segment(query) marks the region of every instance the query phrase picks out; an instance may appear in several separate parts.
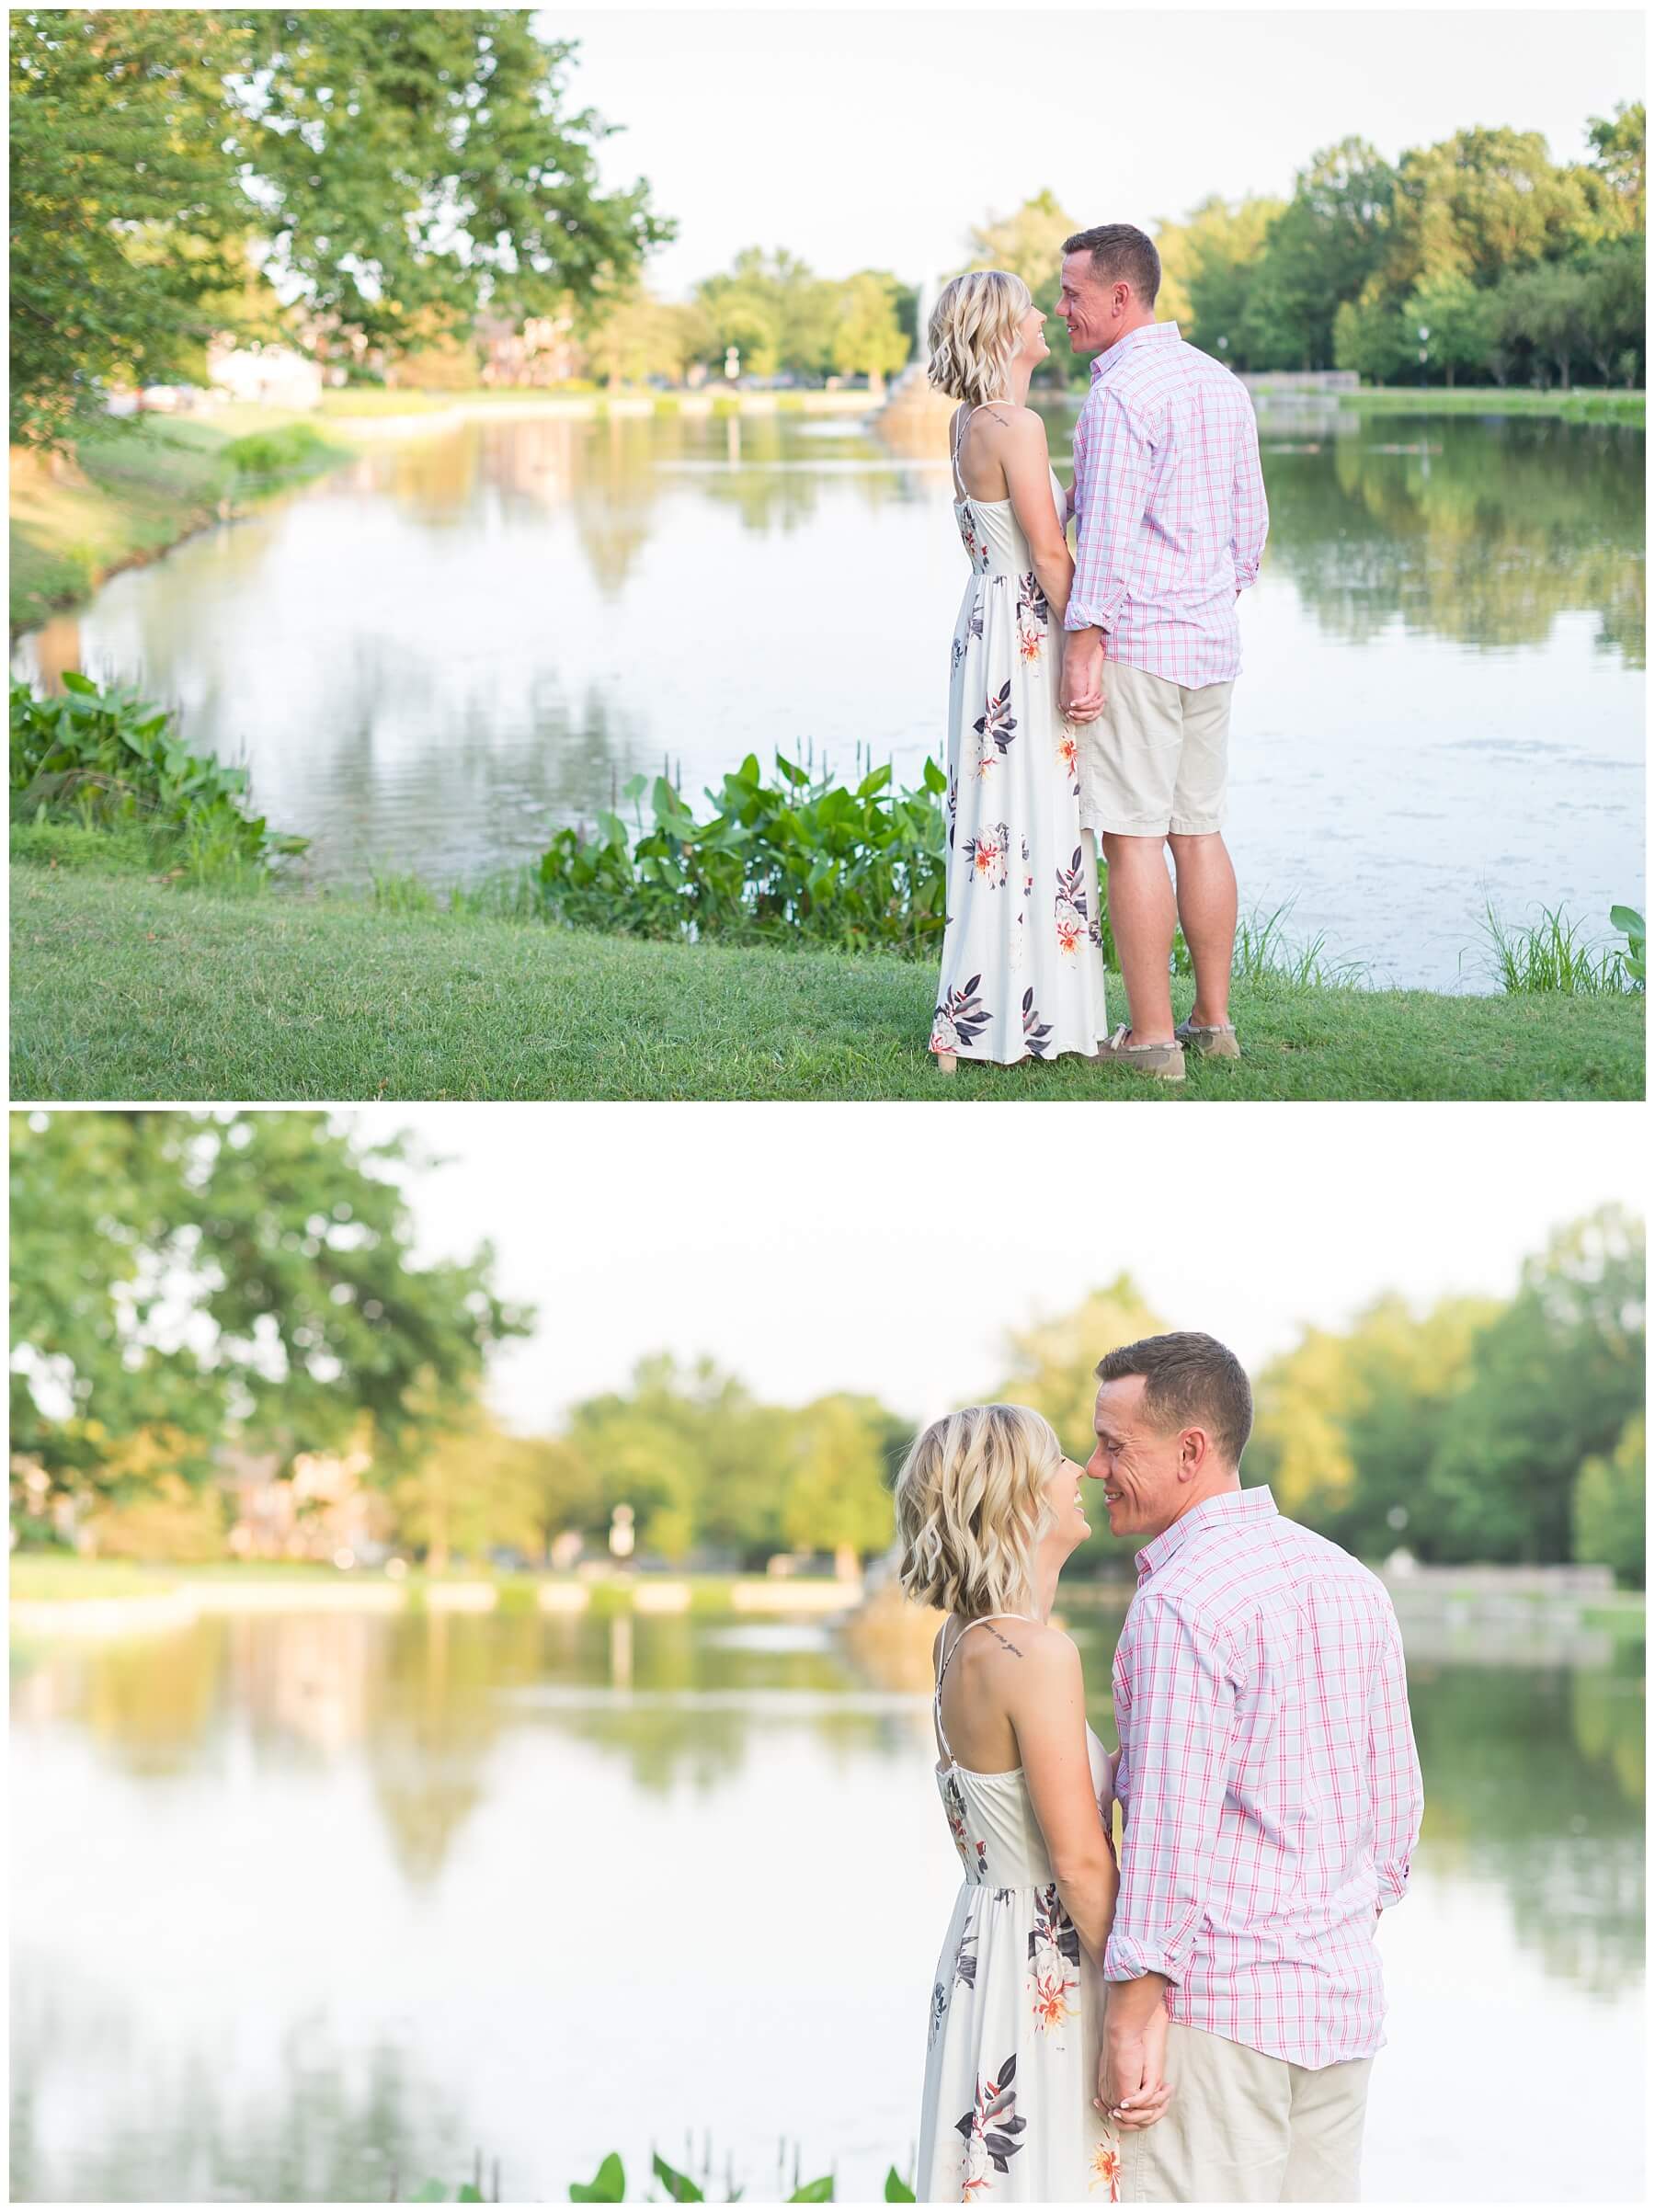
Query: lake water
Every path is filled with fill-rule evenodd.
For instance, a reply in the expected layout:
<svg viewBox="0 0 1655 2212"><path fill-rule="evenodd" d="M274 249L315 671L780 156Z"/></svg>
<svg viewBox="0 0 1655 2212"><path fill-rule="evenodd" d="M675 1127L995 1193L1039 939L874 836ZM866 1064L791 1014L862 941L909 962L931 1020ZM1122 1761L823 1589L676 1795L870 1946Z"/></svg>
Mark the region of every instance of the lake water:
<svg viewBox="0 0 1655 2212"><path fill-rule="evenodd" d="M959 1874L931 1781L925 1637L872 1644L825 1626L715 1617L374 1616L301 1612L205 1620L167 1633L13 1647L13 2198L29 2200L382 2199L497 2157L507 2198L554 2201L617 2149L640 2195L651 2145L746 2183L749 2200L773 2195L781 2136L788 2183L837 2168L841 2200L878 2195L887 2165L912 2156L932 1968ZM1374 2075L1364 2182L1370 2197L1415 2201L1635 2201L1642 2196L1643 1653L1587 1637L1520 1663L1482 1635L1411 1634L1413 1711L1431 1803L1410 1898L1383 1923L1391 2041ZM1113 1741L1105 1691L1118 1614L1075 1612L1098 1727Z"/></svg>
<svg viewBox="0 0 1655 2212"><path fill-rule="evenodd" d="M693 798L751 749L768 766L778 747L853 772L859 749L910 780L942 742L951 629L966 571L951 519L947 465L895 452L873 422L844 416L485 421L385 448L245 520L204 533L21 644L19 669L127 677L181 710L191 741L250 765L257 801L275 825L314 839L308 867L319 879L364 881L375 867L453 883L539 856L554 825L590 816L633 772L671 768ZM1611 903L1643 904L1644 432L1636 428L1450 416L1364 417L1348 410L1261 420L1273 537L1259 587L1243 600L1244 676L1235 698L1231 832L1247 909L1291 908L1287 929L1384 981L1488 989L1485 905L1517 921L1560 905L1602 940ZM1053 448L1067 479L1067 419L1053 422Z"/></svg>

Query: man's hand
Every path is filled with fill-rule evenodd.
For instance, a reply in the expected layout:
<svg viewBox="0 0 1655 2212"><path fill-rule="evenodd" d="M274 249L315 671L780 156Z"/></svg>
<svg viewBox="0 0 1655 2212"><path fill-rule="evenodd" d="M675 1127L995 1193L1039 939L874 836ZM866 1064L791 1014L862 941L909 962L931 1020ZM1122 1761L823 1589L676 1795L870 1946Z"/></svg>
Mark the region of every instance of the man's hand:
<svg viewBox="0 0 1655 2212"><path fill-rule="evenodd" d="M1104 703L1102 644L1101 633L1093 628L1067 633L1060 686L1061 711L1067 721L1084 723L1095 720L1101 714Z"/></svg>
<svg viewBox="0 0 1655 2212"><path fill-rule="evenodd" d="M1152 1974L1134 1982L1110 1984L1100 2061L1096 2107L1108 2121L1124 2129L1145 2129L1164 2115L1172 2092L1163 2078L1168 2023L1164 2001L1165 1978Z"/></svg>

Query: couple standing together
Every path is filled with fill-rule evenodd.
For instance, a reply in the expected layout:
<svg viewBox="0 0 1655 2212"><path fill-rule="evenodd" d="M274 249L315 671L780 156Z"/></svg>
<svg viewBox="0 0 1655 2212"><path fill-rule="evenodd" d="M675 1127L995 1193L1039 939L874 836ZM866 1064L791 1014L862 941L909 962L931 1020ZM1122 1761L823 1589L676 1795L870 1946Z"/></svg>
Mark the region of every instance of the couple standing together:
<svg viewBox="0 0 1655 2212"><path fill-rule="evenodd" d="M1240 382L1153 316L1161 268L1151 239L1119 223L1082 232L1065 242L1058 310L1074 352L1098 355L1074 437L1074 483L1068 502L1050 464L1043 419L1025 404L1033 369L1048 355L1044 317L1021 278L993 269L955 278L941 294L929 328L930 383L961 403L950 428L955 516L972 571L953 635L950 697L946 926L931 1049L945 1073L962 1057L1008 1063L1072 1052L1181 1081L1185 1047L1232 1058L1239 1050L1227 1007L1238 895L1223 836L1230 696L1238 667L1238 595L1256 578L1269 523L1252 406ZM1109 913L1126 995L1128 1020L1109 1033L1096 866L1100 841L1107 862ZM1195 997L1190 1019L1174 1028L1169 970L1178 920L1194 962ZM1162 846L1171 847L1177 895L1168 879Z"/></svg>
<svg viewBox="0 0 1655 2212"><path fill-rule="evenodd" d="M1383 1583L1339 1547L1279 1514L1268 1488L1241 1488L1238 1469L1253 1418L1250 1385L1236 1357L1210 1337L1185 1332L1143 1340L1100 1361L1093 1453L1083 1471L1038 1413L1008 1404L975 1407L934 1423L915 1442L896 1483L902 1583L909 1597L947 1613L933 1652L939 1788L964 1872L932 1987L917 2182L921 2202L1354 2202L1370 2065L1384 2038L1378 1917L1405 1894L1423 1804L1397 1621ZM1103 1495L1112 1535L1136 1538L1138 1583L1113 1661L1116 1754L1087 1726L1080 1656L1050 1618L1063 1564L1090 1532L1081 1496L1088 1477Z"/></svg>

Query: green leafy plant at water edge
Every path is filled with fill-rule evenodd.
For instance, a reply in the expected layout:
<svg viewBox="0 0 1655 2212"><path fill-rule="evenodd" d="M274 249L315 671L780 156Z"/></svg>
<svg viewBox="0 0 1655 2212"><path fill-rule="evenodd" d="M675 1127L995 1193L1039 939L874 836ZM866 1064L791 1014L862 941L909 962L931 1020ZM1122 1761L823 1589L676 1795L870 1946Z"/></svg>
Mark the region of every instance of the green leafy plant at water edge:
<svg viewBox="0 0 1655 2212"><path fill-rule="evenodd" d="M1646 985L1646 927L1643 915L1629 907L1616 904L1610 910L1610 924L1628 940L1627 952L1622 956L1626 973L1638 988Z"/></svg>
<svg viewBox="0 0 1655 2212"><path fill-rule="evenodd" d="M941 769L928 760L921 791L894 791L889 765L873 770L852 788L833 783L777 755L778 781L765 783L755 754L705 796L717 811L702 820L665 777L632 779L623 795L637 803L648 788L652 818L646 826L639 810L636 838L616 813L600 813L595 835L565 828L543 856L533 882L543 910L566 922L646 937L741 940L782 939L821 946L922 952L939 942L944 921L946 829L938 800L947 784Z"/></svg>
<svg viewBox="0 0 1655 2212"><path fill-rule="evenodd" d="M76 824L88 830L134 827L151 834L194 874L249 865L261 869L278 855L302 850L306 840L279 835L245 808L246 771L190 752L177 734L169 713L123 687L100 688L84 676L70 672L62 697L37 696L29 686L13 679L10 689L10 783L13 816L17 822Z"/></svg>
<svg viewBox="0 0 1655 2212"><path fill-rule="evenodd" d="M568 2193L571 2202L618 2203L625 2201L625 2175L622 2159L612 2151L604 2158L592 2180L586 2183L571 2183ZM674 2168L656 2152L652 2158L652 2172L672 2202L706 2202L704 2191L687 2174ZM835 2202L835 2180L829 2174L796 2187L783 2202ZM885 2202L915 2202L915 2194L892 2165L887 2172L883 2193ZM725 2201L738 2202L741 2192L733 2190Z"/></svg>
<svg viewBox="0 0 1655 2212"><path fill-rule="evenodd" d="M1537 923L1514 926L1506 924L1490 904L1486 909L1485 932L1492 952L1494 972L1502 990L1510 994L1604 995L1641 987L1643 977L1642 918L1627 907L1613 908L1612 918L1630 941L1629 946L1594 945L1582 941L1580 924L1558 908L1543 907Z"/></svg>

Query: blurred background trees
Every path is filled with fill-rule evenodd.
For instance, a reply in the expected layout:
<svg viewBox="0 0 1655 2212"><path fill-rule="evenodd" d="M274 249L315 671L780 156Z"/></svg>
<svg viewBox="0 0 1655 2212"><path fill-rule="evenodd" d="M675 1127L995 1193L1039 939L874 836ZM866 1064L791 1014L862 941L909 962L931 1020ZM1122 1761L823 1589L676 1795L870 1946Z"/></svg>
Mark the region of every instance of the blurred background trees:
<svg viewBox="0 0 1655 2212"><path fill-rule="evenodd" d="M1155 233L1164 272L1158 311L1194 343L1243 372L1353 369L1369 382L1642 384L1644 379L1645 110L1640 101L1589 121L1587 160L1554 165L1539 133L1470 128L1389 165L1366 141L1350 137L1315 154L1297 173L1291 198L1209 199ZM1078 218L1045 190L967 234L968 268L1002 267L1022 276L1048 314L1055 303L1063 238L1108 216L1098 209ZM1090 361L1068 356L1063 331L1052 326L1053 359L1037 372L1042 383L1085 382Z"/></svg>
<svg viewBox="0 0 1655 2212"><path fill-rule="evenodd" d="M916 1424L866 1394L831 1391L798 1407L767 1403L714 1360L641 1356L624 1385L576 1400L550 1434L514 1434L488 1408L487 1361L496 1346L533 1330L535 1317L501 1300L486 1244L465 1262L420 1263L404 1181L421 1164L398 1144L368 1147L321 1113L128 1112L14 1116L12 1130L13 1529L25 1542L63 1541L161 1557L216 1556L228 1545L328 1556L338 1534L443 1568L458 1560L542 1567L604 1555L617 1508L629 1509L640 1558L752 1570L781 1554L834 1556L843 1570L891 1542L890 1483ZM1254 1375L1257 1418L1242 1479L1272 1484L1281 1508L1372 1561L1404 1548L1427 1564L1605 1562L1628 1582L1643 1579L1644 1229L1611 1207L1556 1231L1508 1299L1454 1297L1420 1311L1394 1293L1377 1296L1343 1328L1309 1327ZM1070 1457L1089 1456L1096 1361L1106 1349L1196 1317L1158 1314L1124 1271L1070 1308L1009 1333L997 1363L961 1394L1030 1404L1052 1420ZM1085 1556L1099 1571L1120 1572L1121 1552L1100 1533Z"/></svg>

